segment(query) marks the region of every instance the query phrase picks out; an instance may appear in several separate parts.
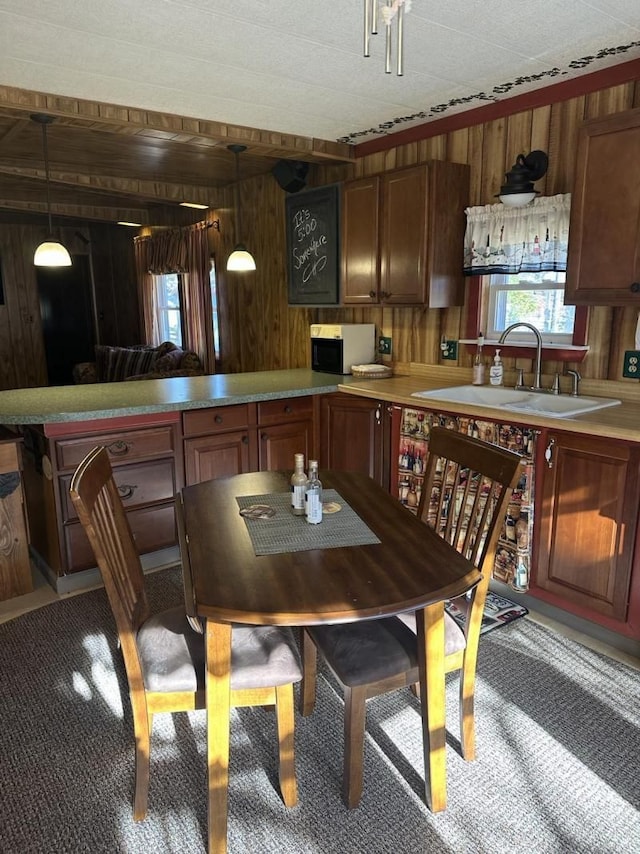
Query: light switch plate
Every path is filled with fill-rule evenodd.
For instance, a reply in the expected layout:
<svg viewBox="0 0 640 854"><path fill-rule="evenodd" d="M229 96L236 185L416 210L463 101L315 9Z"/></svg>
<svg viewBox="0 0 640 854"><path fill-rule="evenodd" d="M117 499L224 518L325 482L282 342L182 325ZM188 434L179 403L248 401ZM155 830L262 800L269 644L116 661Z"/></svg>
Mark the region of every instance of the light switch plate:
<svg viewBox="0 0 640 854"><path fill-rule="evenodd" d="M625 350L623 368L623 377L628 378L640 379L640 350L630 350L626 352Z"/></svg>

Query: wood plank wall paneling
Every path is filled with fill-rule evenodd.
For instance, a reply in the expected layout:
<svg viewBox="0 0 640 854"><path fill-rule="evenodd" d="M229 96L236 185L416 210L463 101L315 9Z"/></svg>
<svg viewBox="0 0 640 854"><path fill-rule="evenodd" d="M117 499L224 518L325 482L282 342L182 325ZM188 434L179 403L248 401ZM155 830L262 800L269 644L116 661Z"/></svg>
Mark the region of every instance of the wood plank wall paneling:
<svg viewBox="0 0 640 854"><path fill-rule="evenodd" d="M242 283L233 285L239 276L228 277L228 328L223 370L256 370L309 365L308 325L313 322L375 322L378 333L392 337L393 361L441 364L439 344L442 336L453 339L465 337L466 307L449 309L355 308L288 308L283 229L270 218L282 207L285 193L270 178L243 182L243 219L247 243L250 239L259 269ZM348 166L320 166L311 168L307 182L312 186L371 175L436 158L471 164L470 205L491 204L517 154L540 148L549 154L549 172L536 186L547 196L572 191L578 130L584 118L611 114L640 104L640 83L632 82L544 106L367 155ZM622 352L634 346L635 311L599 307L592 310L588 338L591 351L579 369L585 378L621 378ZM563 363L549 362L542 367L547 375L564 369ZM223 258L233 243L220 234ZM472 357L462 350L457 363L468 366ZM531 371L531 360L519 359L517 366ZM505 359L507 369L516 367L515 359ZM271 341L266 347L260 342L269 334Z"/></svg>
<svg viewBox="0 0 640 854"><path fill-rule="evenodd" d="M226 189L222 206L207 216L220 221L220 230L208 229L210 248L216 259L220 296L222 359L220 369L226 372L251 371L310 365L309 325L314 322L375 322L379 334L392 337L394 361L439 364L441 336L454 339L466 336L466 307L447 309L357 308L292 308L287 305L287 273L285 265L284 192L270 174L241 181L243 238L256 257L256 273L227 275L224 264L236 241L234 188ZM446 159L471 165L469 205L492 204L507 171L519 153L541 148L549 154L549 171L536 186L548 195L572 191L578 130L584 119L612 114L640 105L640 81L633 81L423 139L363 156L350 165L312 165L307 179L310 187L374 174L434 159ZM34 248L44 236L45 226L17 218L8 225L6 215L0 218L0 249L6 304L0 307L0 388L36 386L47 382L35 276L32 260ZM137 338L137 294L129 277L128 232L114 233L86 224L81 229L91 242L98 309L102 306L104 328L100 338L106 343L128 343ZM621 379L623 350L633 348L637 310L598 307L591 310L588 337L591 351L579 368L584 377ZM544 363L545 374L563 370L561 363ZM77 241L75 227L64 232L64 240ZM461 351L458 363L469 366L470 355ZM531 360L519 360L518 365L530 371ZM514 360L506 360L507 369L514 366Z"/></svg>

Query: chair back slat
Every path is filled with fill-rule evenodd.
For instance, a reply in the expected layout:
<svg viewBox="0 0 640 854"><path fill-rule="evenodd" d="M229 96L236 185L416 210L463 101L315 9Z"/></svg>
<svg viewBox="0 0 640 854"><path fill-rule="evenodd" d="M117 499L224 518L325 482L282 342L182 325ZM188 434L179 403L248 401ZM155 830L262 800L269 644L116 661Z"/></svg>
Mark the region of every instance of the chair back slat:
<svg viewBox="0 0 640 854"><path fill-rule="evenodd" d="M124 652L125 637L134 641L138 628L150 614L144 586L144 579L140 559L122 501L116 486L106 449L102 447L95 447L80 464L73 476L70 488L71 498L93 550L114 615Z"/></svg>
<svg viewBox="0 0 640 854"><path fill-rule="evenodd" d="M493 557L511 493L519 479L522 461L518 454L454 431L434 426L430 433L428 458L418 516L471 561L487 576L491 574Z"/></svg>

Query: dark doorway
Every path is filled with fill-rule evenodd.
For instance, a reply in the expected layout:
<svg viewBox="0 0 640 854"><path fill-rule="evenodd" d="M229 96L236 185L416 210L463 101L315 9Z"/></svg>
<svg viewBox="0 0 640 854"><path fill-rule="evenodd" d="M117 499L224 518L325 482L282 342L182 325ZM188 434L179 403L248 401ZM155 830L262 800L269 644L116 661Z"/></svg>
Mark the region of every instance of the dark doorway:
<svg viewBox="0 0 640 854"><path fill-rule="evenodd" d="M72 255L72 267L60 268L37 268L37 278L43 334L49 385L67 385L73 383L72 370L75 363L94 360L94 346L95 342L89 257L85 255Z"/></svg>

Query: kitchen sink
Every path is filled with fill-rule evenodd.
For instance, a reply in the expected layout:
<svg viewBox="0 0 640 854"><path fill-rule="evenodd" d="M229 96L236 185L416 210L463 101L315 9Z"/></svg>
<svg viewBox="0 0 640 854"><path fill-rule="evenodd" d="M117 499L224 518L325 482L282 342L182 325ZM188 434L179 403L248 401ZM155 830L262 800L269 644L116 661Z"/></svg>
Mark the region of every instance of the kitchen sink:
<svg viewBox="0 0 640 854"><path fill-rule="evenodd" d="M479 406L494 407L499 409L554 417L565 418L621 404L619 399L580 396L558 395L501 387L467 385L414 392L412 396L436 401L460 403L468 403Z"/></svg>

